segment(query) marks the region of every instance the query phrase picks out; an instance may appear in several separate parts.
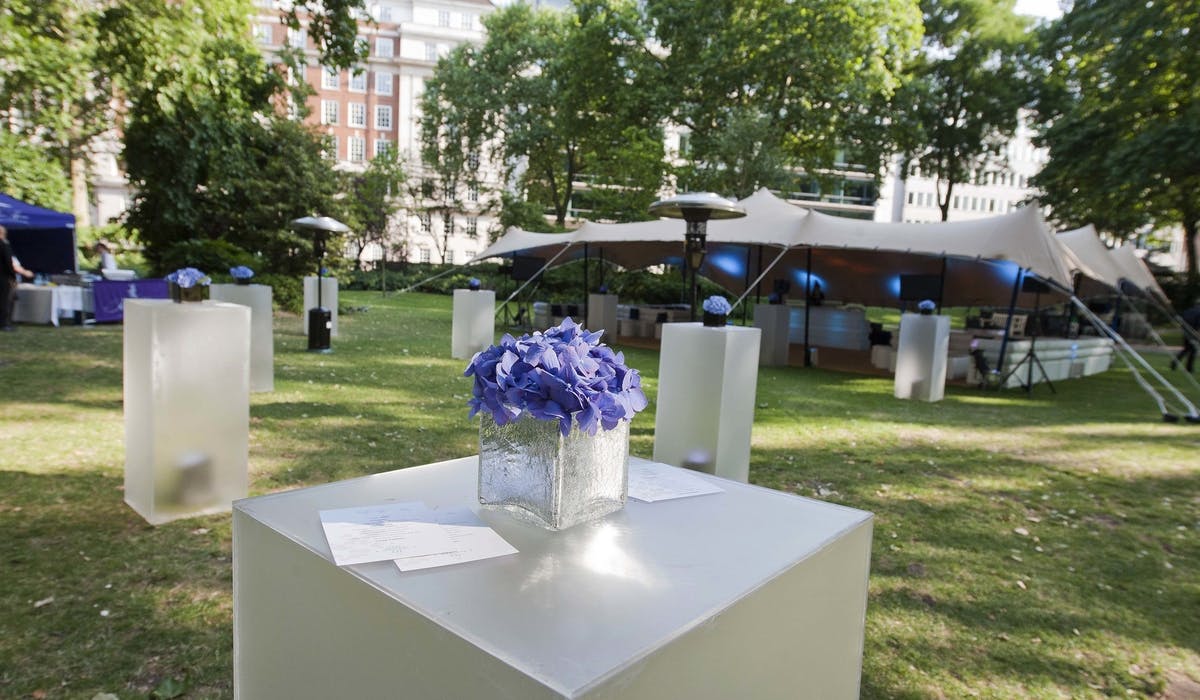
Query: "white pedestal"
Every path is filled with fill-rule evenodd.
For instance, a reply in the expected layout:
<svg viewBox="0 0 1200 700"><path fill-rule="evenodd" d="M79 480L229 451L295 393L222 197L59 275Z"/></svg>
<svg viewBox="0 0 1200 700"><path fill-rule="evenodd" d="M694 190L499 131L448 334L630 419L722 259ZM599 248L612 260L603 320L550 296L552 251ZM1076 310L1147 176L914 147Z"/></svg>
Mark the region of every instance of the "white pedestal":
<svg viewBox="0 0 1200 700"><path fill-rule="evenodd" d="M456 359L470 359L478 352L493 344L495 336L494 320L495 316L495 292L491 290L473 290L457 289L453 291L453 311L451 349L451 356Z"/></svg>
<svg viewBox="0 0 1200 700"><path fill-rule="evenodd" d="M950 323L949 316L904 313L901 318L895 368L894 394L896 398L930 401L939 401L943 398L946 378Z"/></svg>
<svg viewBox="0 0 1200 700"><path fill-rule="evenodd" d="M125 501L152 525L178 518L229 511L233 500L247 496L249 400L250 309L240 305L210 301L177 304L167 300L126 299L124 306L124 341Z"/></svg>
<svg viewBox="0 0 1200 700"><path fill-rule="evenodd" d="M14 292L18 295L13 306L11 322L59 325L59 310L58 287L46 286L39 286L31 284L20 284Z"/></svg>
<svg viewBox="0 0 1200 700"><path fill-rule="evenodd" d="M586 327L589 331L605 331L601 341L607 343L616 342L618 335L618 320L617 315L618 297L614 294L588 294L588 311Z"/></svg>
<svg viewBox="0 0 1200 700"><path fill-rule="evenodd" d="M699 323L663 323L656 416L654 451L655 461L678 466L690 465L716 475L742 482L748 481L751 430L753 419L761 330L730 325L713 329ZM694 460L697 451L704 454L705 460Z"/></svg>
<svg viewBox="0 0 1200 700"><path fill-rule="evenodd" d="M273 322L272 287L265 285L212 284L210 288L210 299L214 301L223 301L250 307L251 313L250 364L250 392L266 392L273 391Z"/></svg>
<svg viewBox="0 0 1200 700"><path fill-rule="evenodd" d="M331 311L332 318L331 337L338 337L338 283L336 278L328 277L322 277L321 306ZM303 291L303 311L302 315L303 331L306 337L309 333L308 324L308 309L317 308L317 276L308 276L304 278Z"/></svg>
<svg viewBox="0 0 1200 700"><path fill-rule="evenodd" d="M787 366L789 362L789 335L790 309L787 305L759 304L755 306L754 317L755 327L761 329L762 333L760 351L760 366Z"/></svg>
<svg viewBox="0 0 1200 700"><path fill-rule="evenodd" d="M233 515L234 696L253 700L351 698L761 698L857 698L859 690L872 523L869 513L702 475L725 490L721 494L655 503L629 502L623 510L562 532L550 532L497 512L481 511L476 501L477 458L471 457L237 502ZM392 562L334 567L317 511L390 501L423 501L433 507L469 506L520 552L516 555L402 574Z"/></svg>

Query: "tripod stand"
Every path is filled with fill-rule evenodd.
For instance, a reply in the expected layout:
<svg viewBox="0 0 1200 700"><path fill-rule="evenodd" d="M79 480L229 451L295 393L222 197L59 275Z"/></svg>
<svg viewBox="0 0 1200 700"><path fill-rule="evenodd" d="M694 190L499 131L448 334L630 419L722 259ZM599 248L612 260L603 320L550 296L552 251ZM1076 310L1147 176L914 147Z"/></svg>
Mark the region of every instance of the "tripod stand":
<svg viewBox="0 0 1200 700"><path fill-rule="evenodd" d="M1032 393L1033 383L1033 373L1035 365L1042 377L1053 394L1057 392L1043 365L1036 352L1036 341L1041 329L1039 320L1040 304L1040 290L1036 290L1034 296L1035 301L1032 317L1032 323L1029 327L1029 338L1030 342L1028 351L1009 371L999 383L1001 387L1005 386L1009 378L1016 374L1023 365L1026 369L1026 380L1021 384L1027 393Z"/></svg>

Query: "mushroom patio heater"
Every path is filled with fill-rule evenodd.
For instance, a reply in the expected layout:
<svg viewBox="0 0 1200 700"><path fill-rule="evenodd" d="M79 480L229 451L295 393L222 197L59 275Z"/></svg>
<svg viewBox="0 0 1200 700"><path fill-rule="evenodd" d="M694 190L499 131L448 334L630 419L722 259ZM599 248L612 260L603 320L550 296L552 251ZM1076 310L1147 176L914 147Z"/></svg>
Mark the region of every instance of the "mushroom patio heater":
<svg viewBox="0 0 1200 700"><path fill-rule="evenodd" d="M690 303L690 319L696 321L697 293L696 275L705 258L706 252L706 236L707 222L711 219L725 219L740 218L746 215L745 210L735 203L714 193L685 193L650 204L649 213L662 217L684 219L686 223L685 242L685 265L688 275Z"/></svg>
<svg viewBox="0 0 1200 700"><path fill-rule="evenodd" d="M308 315L308 351L326 353L331 352L331 339L332 311L323 307L322 297L323 281L323 261L327 238L330 233L339 233L348 231L350 227L330 217L309 217L298 218L291 222L294 229L310 232L313 236L314 250L317 261L317 307L305 311Z"/></svg>

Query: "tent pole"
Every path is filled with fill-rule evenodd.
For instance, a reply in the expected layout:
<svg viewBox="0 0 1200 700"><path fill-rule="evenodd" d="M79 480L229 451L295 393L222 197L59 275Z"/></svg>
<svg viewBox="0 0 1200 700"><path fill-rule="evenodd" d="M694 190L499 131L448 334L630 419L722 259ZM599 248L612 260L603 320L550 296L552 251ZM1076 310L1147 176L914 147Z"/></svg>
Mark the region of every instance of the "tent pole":
<svg viewBox="0 0 1200 700"><path fill-rule="evenodd" d="M590 264L589 257L589 245L585 242L583 246L584 252L583 297L583 321L582 325L586 326L588 322L589 312L590 291L589 278L589 268Z"/></svg>
<svg viewBox="0 0 1200 700"><path fill-rule="evenodd" d="M947 266L947 257L942 255L941 262L941 266L939 284L939 294L937 304L937 311L939 315L942 311L944 298L945 285Z"/></svg>
<svg viewBox="0 0 1200 700"><path fill-rule="evenodd" d="M813 247L808 246L806 253L805 314L804 341L803 345L804 349L804 367L811 367L811 352L809 343L810 333L810 318L812 283L811 269Z"/></svg>
<svg viewBox="0 0 1200 700"><path fill-rule="evenodd" d="M758 244L757 265L757 269L759 273L758 281L755 284L755 301L756 305L761 302L761 282L763 269L762 264L763 244Z"/></svg>
<svg viewBox="0 0 1200 700"><path fill-rule="evenodd" d="M746 254L746 272L744 282L744 293L749 290L751 285L750 262L751 249L747 247ZM747 308L743 306L742 317L742 322L744 326L747 319Z"/></svg>
<svg viewBox="0 0 1200 700"><path fill-rule="evenodd" d="M1007 315L1005 331L1002 341L998 357L996 371L1003 371L1007 348L1013 320L1013 316L1019 292L1021 288L1025 272L1024 268L1019 268L1018 273L1015 279Z"/></svg>
<svg viewBox="0 0 1200 700"><path fill-rule="evenodd" d="M527 286L535 280L551 265L569 249L572 244L569 242L564 244L561 250L557 253L532 275L529 280L525 281L506 298L496 310L494 315L498 315L505 310L507 304L511 301Z"/></svg>

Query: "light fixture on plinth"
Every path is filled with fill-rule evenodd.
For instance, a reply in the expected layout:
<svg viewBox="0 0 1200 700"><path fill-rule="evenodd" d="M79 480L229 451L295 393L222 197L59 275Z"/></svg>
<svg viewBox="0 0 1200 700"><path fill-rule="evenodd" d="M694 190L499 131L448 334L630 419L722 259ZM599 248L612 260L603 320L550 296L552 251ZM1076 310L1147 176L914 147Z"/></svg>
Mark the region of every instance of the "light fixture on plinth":
<svg viewBox="0 0 1200 700"><path fill-rule="evenodd" d="M307 310L308 318L308 350L314 352L331 353L330 341L332 322L332 312L323 307L322 296L324 267L323 263L328 235L332 233L341 233L349 231L349 227L333 218L325 216L317 217L308 216L291 221L293 229L309 232L313 236L314 254L317 260L317 307Z"/></svg>
<svg viewBox="0 0 1200 700"><path fill-rule="evenodd" d="M710 219L727 219L744 217L747 213L737 203L713 193L686 193L654 202L649 208L649 213L662 217L684 219L686 223L685 242L685 264L688 275L691 320L696 320L697 294L696 275L706 256L706 245L707 223Z"/></svg>

